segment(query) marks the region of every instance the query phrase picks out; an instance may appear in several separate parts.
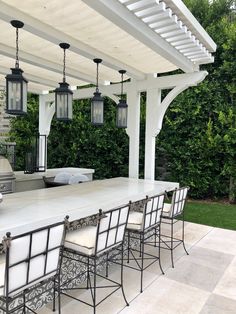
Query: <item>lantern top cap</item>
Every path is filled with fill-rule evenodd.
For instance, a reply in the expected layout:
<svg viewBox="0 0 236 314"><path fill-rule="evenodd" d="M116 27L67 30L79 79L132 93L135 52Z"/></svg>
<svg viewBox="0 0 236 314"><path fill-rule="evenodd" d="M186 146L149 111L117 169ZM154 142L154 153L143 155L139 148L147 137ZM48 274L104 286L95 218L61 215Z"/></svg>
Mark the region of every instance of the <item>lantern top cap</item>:
<svg viewBox="0 0 236 314"><path fill-rule="evenodd" d="M92 60L95 61L93 62L97 64L102 63L102 59L96 58Z"/></svg>
<svg viewBox="0 0 236 314"><path fill-rule="evenodd" d="M59 46L63 49L69 49L70 48L70 44L66 43L60 43Z"/></svg>
<svg viewBox="0 0 236 314"><path fill-rule="evenodd" d="M23 28L24 24L22 21L17 20L14 20L10 21L11 25L15 28Z"/></svg>
<svg viewBox="0 0 236 314"><path fill-rule="evenodd" d="M126 72L126 70L119 70L118 72L121 74L125 74Z"/></svg>

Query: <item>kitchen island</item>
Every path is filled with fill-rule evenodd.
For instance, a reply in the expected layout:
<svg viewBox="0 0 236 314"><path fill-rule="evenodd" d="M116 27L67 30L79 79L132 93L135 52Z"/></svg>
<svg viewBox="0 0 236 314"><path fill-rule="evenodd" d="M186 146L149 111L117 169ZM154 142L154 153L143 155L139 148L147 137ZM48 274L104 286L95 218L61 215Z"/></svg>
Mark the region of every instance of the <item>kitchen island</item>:
<svg viewBox="0 0 236 314"><path fill-rule="evenodd" d="M0 205L0 237L2 237L9 231L14 235L29 231L64 219L65 215L69 215L71 221L78 220L96 214L100 208L106 210L126 203L130 201L136 201L141 199L148 195L150 196L172 190L180 185L174 182L156 181L119 177L110 179L92 181L74 185L69 185L47 189L41 189L4 195L3 201Z"/></svg>

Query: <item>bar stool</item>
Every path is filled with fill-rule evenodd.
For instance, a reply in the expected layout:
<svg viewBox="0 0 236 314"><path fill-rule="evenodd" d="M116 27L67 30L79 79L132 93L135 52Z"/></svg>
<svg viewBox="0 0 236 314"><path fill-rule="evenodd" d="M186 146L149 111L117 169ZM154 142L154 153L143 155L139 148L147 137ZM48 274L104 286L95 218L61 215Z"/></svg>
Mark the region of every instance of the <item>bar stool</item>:
<svg viewBox="0 0 236 314"><path fill-rule="evenodd" d="M54 286L54 296L53 307L55 311L55 295L57 290L58 296L58 307L59 313L61 313L59 276L60 278L61 258L63 249L65 234L65 222L60 222L16 236L11 237L10 231L7 233L3 240L3 244L6 252L5 263L0 265L0 299L3 303L0 307L2 313L10 314L22 310L22 313L30 312L37 313L29 307L28 303L33 299L35 299L35 295L30 296L32 290L41 286L47 282L53 280ZM17 299L19 298L24 301L17 304ZM44 293L49 290L44 290L37 297Z"/></svg>
<svg viewBox="0 0 236 314"><path fill-rule="evenodd" d="M130 211L127 227L127 238L128 242L127 247L127 264L124 264L124 266L135 270L140 271L141 275L140 282L140 292L143 292L143 272L154 263L158 260L162 274L164 274L161 264L160 253L160 236L161 216L163 208L164 202L164 194L148 197L148 195L145 199L139 201L145 203L143 212ZM152 246L157 247L158 255L154 255L146 251L147 246ZM131 240L140 242L138 248L132 247ZM131 260L135 262L135 266L129 265ZM143 264L146 260L150 262L146 265Z"/></svg>
<svg viewBox="0 0 236 314"><path fill-rule="evenodd" d="M189 187L184 187L180 188L176 188L173 193L171 201L171 204L165 203L164 204L163 212L162 217L162 222L163 224L167 224L171 226L171 235L169 236L161 234L161 241L164 246L162 246L163 249L167 249L171 251L171 258L172 268L174 268L174 265L173 250L177 247L182 243L185 251L188 256L189 254L185 246L184 237L184 209L187 197L187 192L188 194ZM173 236L174 232L174 226L177 222L181 221L177 218L181 215L182 215L182 237L181 239L176 238Z"/></svg>
<svg viewBox="0 0 236 314"><path fill-rule="evenodd" d="M84 264L86 268L87 282L86 288L76 287L71 288L72 282L82 275L80 273L72 279L61 285L62 293L67 296L93 307L93 313L96 314L96 306L103 302L107 297L111 295L119 289L121 289L126 305L128 305L123 288L123 248L124 236L128 218L129 210L129 204L104 212L99 211L97 226L87 226L80 229L68 232L65 242L65 252L73 253L74 257L69 256L65 254L65 258L73 259L79 261ZM106 276L104 276L98 272L98 266L107 265L106 260L110 260L108 255L112 255L114 252L121 255L121 278L120 282L117 282L108 278L108 271L106 271ZM64 291L75 290L77 289L90 289L91 292L92 302L90 303L78 298L77 299ZM112 288L112 291L101 300L97 301L97 288ZM111 285L105 285L99 286L97 283L97 276L104 279ZM100 263L99 262L99 258L104 257ZM69 283L71 287L67 287ZM91 277L93 274L93 281Z"/></svg>

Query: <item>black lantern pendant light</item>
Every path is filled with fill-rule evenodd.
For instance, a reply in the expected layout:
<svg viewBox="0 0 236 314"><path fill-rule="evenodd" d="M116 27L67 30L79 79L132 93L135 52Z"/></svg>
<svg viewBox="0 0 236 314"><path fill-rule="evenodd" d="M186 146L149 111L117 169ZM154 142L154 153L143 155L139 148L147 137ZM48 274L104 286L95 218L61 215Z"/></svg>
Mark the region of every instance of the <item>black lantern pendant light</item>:
<svg viewBox="0 0 236 314"><path fill-rule="evenodd" d="M15 20L11 20L11 24L16 30L16 55L15 68L11 68L12 72L6 76L6 112L9 114L19 115L23 115L27 113L27 85L28 81L22 75L23 71L19 67L19 58L18 54L19 50L18 37L18 30L24 26L23 22Z"/></svg>
<svg viewBox="0 0 236 314"><path fill-rule="evenodd" d="M103 119L104 113L104 102L100 92L99 93L98 84L98 67L99 65L102 61L102 59L97 59L97 58L93 60L97 65L96 85L96 90L94 93L94 95L91 102L91 123L96 126L103 125L104 121L104 117Z"/></svg>
<svg viewBox="0 0 236 314"><path fill-rule="evenodd" d="M117 106L117 107L116 126L119 128L127 128L127 122L128 110L128 106L125 99L123 99L123 75L127 72L124 70L120 70L119 72L121 75L121 97L119 102Z"/></svg>
<svg viewBox="0 0 236 314"><path fill-rule="evenodd" d="M69 83L66 83L65 68L66 50L71 46L67 43L60 43L59 46L64 50L63 69L63 82L59 83L59 87L55 89L55 96L56 114L56 118L59 120L64 121L68 121L72 119L72 107L73 93L69 87Z"/></svg>

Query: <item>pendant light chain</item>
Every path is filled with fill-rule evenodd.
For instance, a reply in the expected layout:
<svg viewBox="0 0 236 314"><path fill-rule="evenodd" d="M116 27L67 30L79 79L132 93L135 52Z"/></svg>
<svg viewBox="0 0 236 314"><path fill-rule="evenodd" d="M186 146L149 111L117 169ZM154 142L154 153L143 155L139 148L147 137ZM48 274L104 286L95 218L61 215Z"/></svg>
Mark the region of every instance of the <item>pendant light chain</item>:
<svg viewBox="0 0 236 314"><path fill-rule="evenodd" d="M122 79L121 84L121 99L123 96L123 75L124 75L122 72L121 77L121 81Z"/></svg>
<svg viewBox="0 0 236 314"><path fill-rule="evenodd" d="M66 49L63 49L64 51L63 66L63 83L67 82L66 81Z"/></svg>
<svg viewBox="0 0 236 314"><path fill-rule="evenodd" d="M98 87L98 69L99 63L97 63L97 68L96 81L96 92L99 92Z"/></svg>
<svg viewBox="0 0 236 314"><path fill-rule="evenodd" d="M16 57L15 68L17 68L18 70L19 66L19 37L18 39L19 35L19 30L20 29L16 28Z"/></svg>

